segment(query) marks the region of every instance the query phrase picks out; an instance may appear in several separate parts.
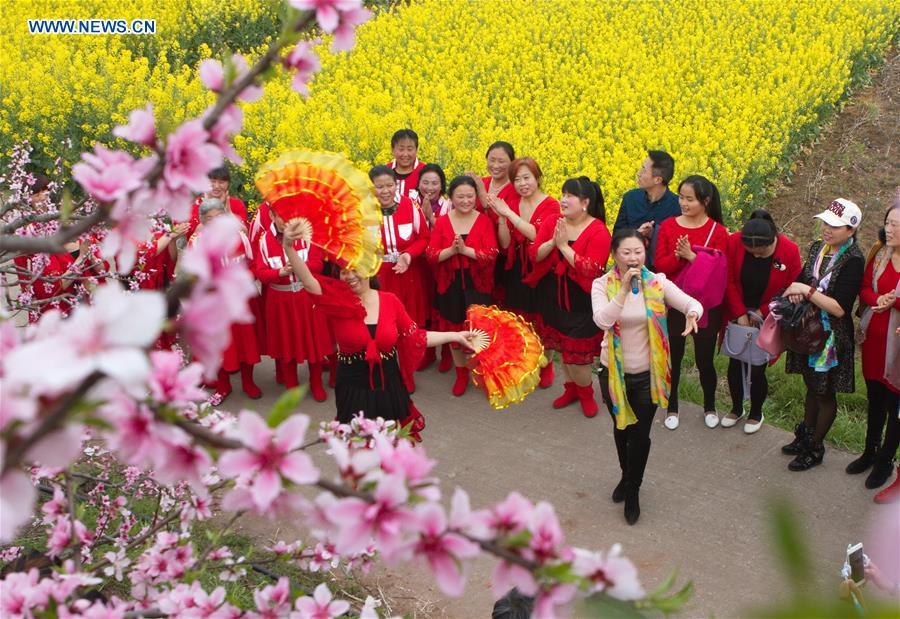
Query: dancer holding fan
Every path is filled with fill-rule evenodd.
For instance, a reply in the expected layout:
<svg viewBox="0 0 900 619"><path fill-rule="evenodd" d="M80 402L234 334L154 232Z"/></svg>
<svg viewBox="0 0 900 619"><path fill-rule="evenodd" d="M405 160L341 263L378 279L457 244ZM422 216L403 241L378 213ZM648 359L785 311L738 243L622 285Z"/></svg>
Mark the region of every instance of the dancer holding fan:
<svg viewBox="0 0 900 619"><path fill-rule="evenodd" d="M378 417L399 422L402 427L408 426L413 437L420 441L419 434L426 424L409 397L409 386L404 379L418 366L426 348L449 343L471 349L468 340L474 336L469 332L433 332L420 329L410 317L396 295L373 288L366 273L351 269L341 270L340 281L314 276L304 260L293 248L293 242L302 235L302 224L292 223L285 228L285 249L291 268L306 290L314 296L316 305L328 318L337 339L339 361L335 391L338 422L347 423L361 411L368 418Z"/></svg>
<svg viewBox="0 0 900 619"><path fill-rule="evenodd" d="M442 331L462 331L467 309L472 304L489 304L494 283L494 266L498 250L493 225L488 217L475 210L477 182L468 176L459 176L450 183L449 194L453 207L448 216L437 219L426 254L429 261L433 266L437 285L435 326ZM467 389L469 374L464 356L461 350L454 348L452 352L457 376L451 392L457 396L463 395Z"/></svg>

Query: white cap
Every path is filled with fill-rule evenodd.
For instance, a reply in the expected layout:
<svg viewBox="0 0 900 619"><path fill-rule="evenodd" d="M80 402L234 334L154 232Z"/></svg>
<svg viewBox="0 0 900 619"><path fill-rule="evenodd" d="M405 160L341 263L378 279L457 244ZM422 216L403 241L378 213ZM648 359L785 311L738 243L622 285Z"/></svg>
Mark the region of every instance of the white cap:
<svg viewBox="0 0 900 619"><path fill-rule="evenodd" d="M857 228L861 221L862 214L860 208L854 203L846 199L839 198L832 201L828 208L814 217L833 227L848 226L852 228Z"/></svg>

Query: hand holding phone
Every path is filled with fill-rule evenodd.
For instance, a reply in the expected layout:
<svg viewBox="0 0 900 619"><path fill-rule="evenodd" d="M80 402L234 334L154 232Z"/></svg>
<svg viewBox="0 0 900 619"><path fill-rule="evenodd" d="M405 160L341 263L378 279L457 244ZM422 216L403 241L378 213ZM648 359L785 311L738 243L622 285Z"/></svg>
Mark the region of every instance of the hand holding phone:
<svg viewBox="0 0 900 619"><path fill-rule="evenodd" d="M863 552L863 543L848 545L847 552L847 557L846 561L850 568L850 579L854 581L857 585L861 585L866 582L865 571L865 556Z"/></svg>

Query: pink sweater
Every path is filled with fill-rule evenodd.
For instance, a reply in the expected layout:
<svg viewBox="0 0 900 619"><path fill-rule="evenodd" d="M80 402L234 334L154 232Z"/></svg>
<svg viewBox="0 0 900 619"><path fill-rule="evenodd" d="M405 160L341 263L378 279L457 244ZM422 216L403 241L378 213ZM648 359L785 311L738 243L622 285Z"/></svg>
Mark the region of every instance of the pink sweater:
<svg viewBox="0 0 900 619"><path fill-rule="evenodd" d="M607 283L608 273L594 280L591 293L594 322L602 329L607 331L617 322L620 326L625 374L634 374L650 370L650 356L648 326L644 298L642 289L636 294L628 292L623 306L607 298ZM696 312L698 316L702 316L703 308L701 304L680 289L663 274L658 273L654 276L662 285L666 305L683 313ZM608 338L604 336L601 353L601 363L608 368Z"/></svg>

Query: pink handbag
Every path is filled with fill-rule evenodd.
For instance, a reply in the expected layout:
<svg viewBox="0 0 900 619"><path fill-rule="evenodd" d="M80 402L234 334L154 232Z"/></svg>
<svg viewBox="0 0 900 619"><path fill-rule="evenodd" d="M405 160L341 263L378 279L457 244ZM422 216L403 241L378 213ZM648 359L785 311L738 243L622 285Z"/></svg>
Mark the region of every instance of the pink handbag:
<svg viewBox="0 0 900 619"><path fill-rule="evenodd" d="M715 221L703 246L694 245L692 248L696 255L695 260L682 270L677 277L675 282L681 290L701 303L704 309L703 315L698 323L699 328L706 327L708 320L708 311L721 305L724 299L727 283L727 260L724 252L706 246L712 238L713 232L718 224Z"/></svg>
<svg viewBox="0 0 900 619"><path fill-rule="evenodd" d="M780 330L780 326L773 313L769 312L764 321L756 341L756 345L761 349L769 353L773 359L781 354L784 350Z"/></svg>

